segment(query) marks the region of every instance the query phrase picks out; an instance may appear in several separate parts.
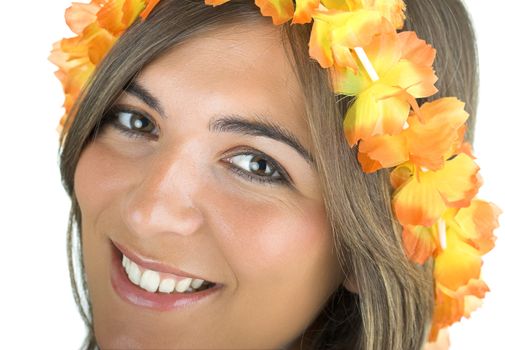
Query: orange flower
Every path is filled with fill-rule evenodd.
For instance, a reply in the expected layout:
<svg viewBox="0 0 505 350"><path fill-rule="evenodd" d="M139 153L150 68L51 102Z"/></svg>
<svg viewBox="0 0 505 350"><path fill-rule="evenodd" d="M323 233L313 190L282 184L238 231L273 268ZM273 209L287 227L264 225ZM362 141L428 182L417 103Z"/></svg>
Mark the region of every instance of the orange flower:
<svg viewBox="0 0 505 350"><path fill-rule="evenodd" d="M435 292L435 307L429 339L429 341L435 341L440 330L449 326L456 322L460 321L463 316L468 318L472 312L478 308L481 304L485 294L489 289L485 282L479 279L471 279L466 285L461 287L456 291L452 291L442 288L437 285Z"/></svg>
<svg viewBox="0 0 505 350"><path fill-rule="evenodd" d="M422 264L431 256L435 256L434 273L436 292L436 304L430 340L435 341L439 329L446 327L459 320L464 316L468 317L480 304L488 287L480 278L482 261L481 256L489 251L494 245L495 237L492 232L498 227L498 220L501 210L493 204L477 199L473 199L468 207L457 209L451 208L446 210L436 224L431 227L415 226L406 226L403 234L405 250L412 261Z"/></svg>
<svg viewBox="0 0 505 350"><path fill-rule="evenodd" d="M324 6L329 9L334 9L351 11L355 11L361 9L373 10L377 11L398 29L402 28L404 24L406 6L403 0L321 0Z"/></svg>
<svg viewBox="0 0 505 350"><path fill-rule="evenodd" d="M479 168L469 154L461 153L446 162L442 169L435 171L423 170L408 162L396 168L392 173L392 182L399 186L394 193L392 202L396 216L402 225L420 225L428 227L432 226L445 211L448 207L457 208L468 206L480 187L481 181L478 175ZM405 181L399 185L396 179L400 176L396 172L402 172L401 176Z"/></svg>
<svg viewBox="0 0 505 350"><path fill-rule="evenodd" d="M441 251L435 258L434 276L437 282L438 287L447 290L455 292L461 287L466 286L470 280L479 278L482 264L481 255L478 250L473 247L465 241L448 225L446 232L446 248Z"/></svg>
<svg viewBox="0 0 505 350"><path fill-rule="evenodd" d="M259 7L262 15L272 17L273 24L278 25L284 23L288 21L293 17L294 13L294 6L292 0L255 0L255 4Z"/></svg>
<svg viewBox="0 0 505 350"><path fill-rule="evenodd" d="M328 68L333 66L342 68L349 67L354 72L358 72L358 63L351 49L367 45L372 39L375 34L383 32L391 32L395 29L385 21L383 19L380 13L376 11L362 10L354 12L334 10L315 10L313 14L314 22L309 43L309 54L312 58L316 59L323 68Z"/></svg>
<svg viewBox="0 0 505 350"><path fill-rule="evenodd" d="M346 12L355 11L362 9L377 11L386 19L393 24L396 29L401 29L404 24L406 6L403 0L335 0L296 0L296 11L293 19L293 23L303 24L304 23L310 23L315 10L322 4L326 9L342 11Z"/></svg>
<svg viewBox="0 0 505 350"><path fill-rule="evenodd" d="M372 8L378 10L387 20L393 24L396 29L400 29L404 26L405 14L406 6L403 0L354 0L366 9L370 9Z"/></svg>
<svg viewBox="0 0 505 350"><path fill-rule="evenodd" d="M427 259L433 255L438 257L447 248L443 246L447 244L449 248L458 247L458 242L453 241L449 246L447 243L447 236L459 239L464 244L463 249L468 245L467 251L471 251L475 254L483 255L492 249L496 238L492 233L499 225L497 220L502 211L494 204L477 199L473 199L468 207L460 208L449 208L433 226L429 227L414 225L405 225L403 233L403 238L405 249L411 260L421 264L425 263ZM448 283L444 284L448 287Z"/></svg>
<svg viewBox="0 0 505 350"><path fill-rule="evenodd" d="M310 23L315 10L320 6L320 0L296 0L296 9L293 17L292 24L299 24Z"/></svg>
<svg viewBox="0 0 505 350"><path fill-rule="evenodd" d="M454 223L453 227L458 228L457 232L461 238L465 240L482 254L489 252L493 248L496 237L493 235L493 231L499 226L498 218L502 211L494 204L480 200L473 200L470 206L460 209L454 217Z"/></svg>
<svg viewBox="0 0 505 350"><path fill-rule="evenodd" d="M60 68L55 74L63 85L65 96L65 114L60 121L60 132L65 133L68 127L67 118L80 93L98 65L119 37L133 22L144 9L143 15L147 16L159 0L93 0L88 4L74 3L66 10L65 17L68 25L77 36L62 40L54 44L49 60Z"/></svg>
<svg viewBox="0 0 505 350"><path fill-rule="evenodd" d="M443 166L446 159L457 152L461 146L466 128L465 123L469 115L464 111L464 103L453 97L439 99L432 102L424 103L417 113L413 111L407 120L407 128L395 135L383 135L373 136L359 142L359 153L358 157L365 172L373 172L379 169L393 167L408 161L419 167L423 167L432 170L438 170Z"/></svg>
<svg viewBox="0 0 505 350"><path fill-rule="evenodd" d="M321 0L322 6L316 1L305 0L297 2L297 12L292 23L310 23L310 15L314 20L309 46L309 55L318 61L322 67L327 68L334 66L336 68L351 68L355 74L358 69L358 64L352 50L358 47L367 46L375 34L392 32L403 27L405 6L404 0Z"/></svg>
<svg viewBox="0 0 505 350"><path fill-rule="evenodd" d="M404 227L403 238L406 253L412 261L422 264L433 255L435 259L434 270L436 303L430 338L433 342L437 337L438 331L460 320L463 316L467 317L481 304L481 300L488 289L487 285L480 279L482 261L481 256L490 250L494 245L495 238L493 232L498 226L498 218L501 213L500 209L493 204L475 198L468 207L458 209L448 208L434 226L429 227L408 225Z"/></svg>
<svg viewBox="0 0 505 350"><path fill-rule="evenodd" d="M401 132L410 112L411 106L417 109L415 98L429 97L438 91L434 85L437 79L432 67L435 55L435 50L423 40L418 39L414 32L403 32L399 34L394 33L376 35L370 44L363 48L366 53L378 76L378 80L372 81L365 69L361 66L357 75L349 68L333 70L335 93L358 97L348 110L344 122L344 129L348 143L352 146L362 139L367 139L372 136L385 134L394 135Z"/></svg>
<svg viewBox="0 0 505 350"><path fill-rule="evenodd" d="M72 31L76 34L80 34L85 28L96 20L96 14L100 9L102 5L103 1L99 0L92 0L90 4L72 3L72 6L66 9L65 14L65 19L67 24Z"/></svg>

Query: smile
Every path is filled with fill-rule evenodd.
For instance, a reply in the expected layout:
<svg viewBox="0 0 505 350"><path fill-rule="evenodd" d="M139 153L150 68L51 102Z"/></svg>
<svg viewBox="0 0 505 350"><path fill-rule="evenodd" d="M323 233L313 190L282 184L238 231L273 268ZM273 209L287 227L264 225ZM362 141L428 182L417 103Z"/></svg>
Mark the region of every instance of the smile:
<svg viewBox="0 0 505 350"><path fill-rule="evenodd" d="M132 261L125 255L122 256L122 265L126 272L130 281L134 284L149 292L173 293L174 292L183 293L204 290L212 286L212 283L201 279L176 276L144 268Z"/></svg>
<svg viewBox="0 0 505 350"><path fill-rule="evenodd" d="M211 282L190 274L156 263L142 260L139 256L117 244L112 243L111 282L113 289L121 299L131 304L160 311L168 311L177 308L191 305L215 295L222 289L223 285Z"/></svg>

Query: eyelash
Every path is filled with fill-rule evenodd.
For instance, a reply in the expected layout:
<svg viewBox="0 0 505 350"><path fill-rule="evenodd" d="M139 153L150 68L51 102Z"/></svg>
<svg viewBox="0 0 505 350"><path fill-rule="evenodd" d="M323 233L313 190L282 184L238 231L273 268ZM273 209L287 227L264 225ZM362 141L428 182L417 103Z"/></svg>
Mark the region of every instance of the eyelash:
<svg viewBox="0 0 505 350"><path fill-rule="evenodd" d="M289 175L286 172L277 162L265 154L259 151L247 150L246 153L244 149L244 152L236 154L230 157L226 158L229 169L240 176L244 177L252 182L256 182L262 184L271 185L269 186L284 185L291 186L291 183ZM228 161L228 159L239 156L251 156L249 155L260 157L268 162L274 173L278 173L280 177L262 176L252 175L252 172L247 171L240 167L233 165L231 161Z"/></svg>
<svg viewBox="0 0 505 350"><path fill-rule="evenodd" d="M290 177L284 169L275 160L263 153L255 150L247 150L247 152L238 153L226 158L227 167L236 174L252 182L270 186L285 185L290 187L292 186ZM158 134L140 131L136 131L121 124L118 119L119 117L119 113L126 113L144 118L154 125L154 130L159 130L157 124L141 112L125 106L114 106L103 118L99 127L98 134L100 130L106 126L110 125L121 133L130 138L137 139L143 138L150 141L158 139ZM280 176L275 178L270 176L258 176L235 165L231 161L227 160L238 156L249 156L252 155L267 160L268 163L274 174L278 172Z"/></svg>
<svg viewBox="0 0 505 350"><path fill-rule="evenodd" d="M119 117L119 113L124 113L137 116L142 118L146 120L154 126L154 130L159 130L157 124L151 120L151 118L144 116L143 113L129 107L123 106L114 106L106 113L99 126L100 129L104 127L109 125L113 127L121 133L132 139L139 139L143 138L151 141L157 139L158 135L154 133L145 132L129 128L120 123L118 119Z"/></svg>

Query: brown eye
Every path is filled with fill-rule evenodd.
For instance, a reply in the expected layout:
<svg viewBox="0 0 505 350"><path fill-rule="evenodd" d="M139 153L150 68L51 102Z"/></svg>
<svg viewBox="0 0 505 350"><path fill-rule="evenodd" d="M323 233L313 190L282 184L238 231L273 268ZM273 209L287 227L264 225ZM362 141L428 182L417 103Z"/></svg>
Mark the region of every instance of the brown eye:
<svg viewBox="0 0 505 350"><path fill-rule="evenodd" d="M265 157L259 155L251 154L242 154L230 158L230 162L241 168L243 170L247 172L252 173L258 177L265 177L274 179L278 179L283 177L281 176L275 165L271 164Z"/></svg>
<svg viewBox="0 0 505 350"><path fill-rule="evenodd" d="M149 134L153 133L155 126L148 118L138 114L130 112L125 111L117 112L117 123L122 127L130 130L134 132L148 133Z"/></svg>

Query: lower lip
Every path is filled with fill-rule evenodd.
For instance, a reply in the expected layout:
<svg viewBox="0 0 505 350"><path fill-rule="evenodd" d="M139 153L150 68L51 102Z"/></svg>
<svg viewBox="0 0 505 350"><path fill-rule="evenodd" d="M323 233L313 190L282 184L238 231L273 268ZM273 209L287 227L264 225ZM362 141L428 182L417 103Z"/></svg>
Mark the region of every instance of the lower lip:
<svg viewBox="0 0 505 350"><path fill-rule="evenodd" d="M111 265L111 282L113 288L120 298L129 303L138 306L160 311L168 311L189 306L200 302L212 296L216 296L217 292L221 290L222 285L216 285L213 287L202 291L190 293L179 293L169 294L148 292L138 286L133 284L129 279L122 265L122 254L112 245L113 251Z"/></svg>

